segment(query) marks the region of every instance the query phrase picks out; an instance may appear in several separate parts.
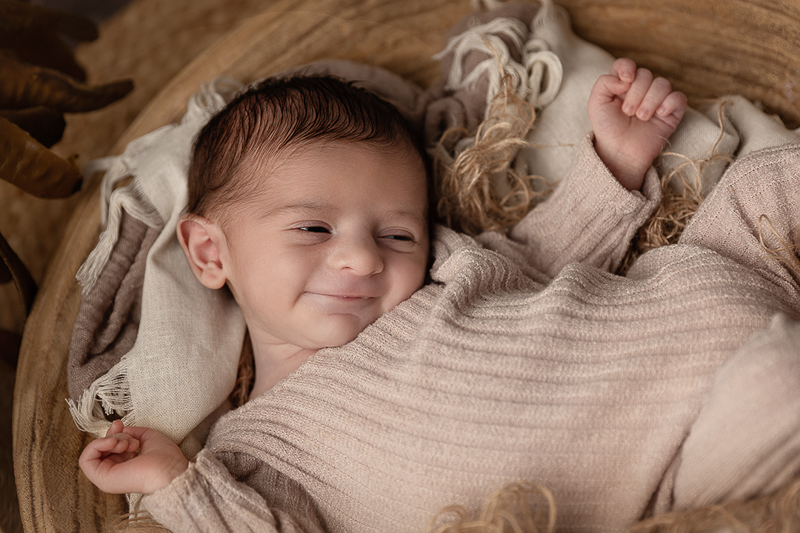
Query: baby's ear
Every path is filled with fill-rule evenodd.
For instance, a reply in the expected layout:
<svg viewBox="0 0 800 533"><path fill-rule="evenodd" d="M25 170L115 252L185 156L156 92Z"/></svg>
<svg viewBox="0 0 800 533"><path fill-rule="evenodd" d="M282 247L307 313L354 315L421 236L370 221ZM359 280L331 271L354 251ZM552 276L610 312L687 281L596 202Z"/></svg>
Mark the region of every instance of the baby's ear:
<svg viewBox="0 0 800 533"><path fill-rule="evenodd" d="M204 286L213 289L218 289L225 285L226 279L221 260L220 247L224 246L222 234L218 227L207 219L193 215L185 215L180 218L177 227L177 237L185 254L193 273Z"/></svg>

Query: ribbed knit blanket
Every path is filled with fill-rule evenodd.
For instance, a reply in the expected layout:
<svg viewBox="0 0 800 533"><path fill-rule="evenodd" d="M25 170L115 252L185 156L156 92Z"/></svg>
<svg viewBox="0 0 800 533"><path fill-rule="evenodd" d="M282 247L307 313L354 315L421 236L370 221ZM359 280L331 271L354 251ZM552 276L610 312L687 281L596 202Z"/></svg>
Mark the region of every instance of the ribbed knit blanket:
<svg viewBox="0 0 800 533"><path fill-rule="evenodd" d="M220 419L188 471L142 502L155 518L175 531L421 531L438 509L455 502L475 511L490 492L520 478L549 487L558 502L558 531L620 531L648 514L764 493L789 480L800 464L800 275L789 264L797 258L782 247L797 246L800 221L800 146L767 149L736 161L693 219L679 243L644 254L624 278L611 274L633 233L660 199L656 172L649 172L642 194L625 192L601 164L587 136L573 168L550 199L528 215L507 237L493 232L473 239L440 227L435 244L434 282L367 328L355 341L339 348L321 350L271 390Z"/></svg>

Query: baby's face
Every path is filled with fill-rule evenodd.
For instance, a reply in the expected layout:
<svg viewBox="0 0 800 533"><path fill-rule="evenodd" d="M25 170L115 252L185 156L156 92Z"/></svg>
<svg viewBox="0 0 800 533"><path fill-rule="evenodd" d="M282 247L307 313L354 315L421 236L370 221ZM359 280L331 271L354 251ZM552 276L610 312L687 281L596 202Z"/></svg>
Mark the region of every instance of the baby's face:
<svg viewBox="0 0 800 533"><path fill-rule="evenodd" d="M242 309L254 342L281 343L308 349L339 346L353 340L363 329L421 287L425 278L429 244L426 216L427 198L424 166L416 153L406 152L390 155L367 145L335 142L323 145L316 144L291 155L264 180L253 200L232 216L235 221L225 233L229 283L236 299Z"/></svg>

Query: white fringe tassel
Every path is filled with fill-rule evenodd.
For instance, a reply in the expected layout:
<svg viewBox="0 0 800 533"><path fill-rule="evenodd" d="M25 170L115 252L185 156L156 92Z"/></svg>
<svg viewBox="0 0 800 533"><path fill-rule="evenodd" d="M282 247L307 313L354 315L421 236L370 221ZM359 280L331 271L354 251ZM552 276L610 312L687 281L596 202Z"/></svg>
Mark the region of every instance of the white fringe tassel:
<svg viewBox="0 0 800 533"><path fill-rule="evenodd" d="M164 224L156 210L144 196L134 182L128 186L114 190L111 195L105 228L99 239L98 243L76 274L76 278L81 285L83 295L88 294L94 286L107 262L118 239L123 209L131 215L153 228L160 228Z"/></svg>
<svg viewBox="0 0 800 533"><path fill-rule="evenodd" d="M510 75L515 92L534 106L539 108L551 102L558 93L563 77L563 67L559 58L551 51L544 40L533 38L528 39L529 30L519 19L497 18L485 24L473 27L450 39L442 52L435 55L434 59L440 60L448 54L453 53L452 65L444 89L452 91L474 88L480 80L485 78L488 83L486 102L488 107L501 88L503 76ZM480 52L489 56L474 67L470 73L465 76L463 65L465 59L471 52ZM535 27L539 21L551 17L554 8L551 0L544 0L531 26ZM520 51L521 63L514 60L503 37L509 40Z"/></svg>
<svg viewBox="0 0 800 533"><path fill-rule="evenodd" d="M452 52L453 58L445 89L452 91L474 88L480 80L485 78L488 84L486 99L486 115L483 120L490 119L491 103L500 90L503 76L510 75L514 92L538 110L553 101L559 92L563 78L563 66L559 58L551 51L547 42L531 36L536 27L555 17L555 9L552 0L542 0L540 8L529 29L519 19L507 18L497 18L485 24L473 27L450 39L442 52L433 57L440 60ZM474 145L474 137L464 137L457 142L452 154L437 153L437 157L445 163L451 162L460 153ZM490 56L477 65L465 77L463 64L467 55L474 51ZM521 63L514 60L503 36L519 49Z"/></svg>
<svg viewBox="0 0 800 533"><path fill-rule="evenodd" d="M76 278L82 286L82 294L88 294L94 286L107 262L118 239L123 209L129 214L155 229L163 227L165 223L139 187L135 178L130 186L116 188L120 181L133 175L131 164L142 152L157 143L162 136L167 135L176 125L167 125L132 141L127 145L123 154L93 160L85 167L84 176L90 176L98 172L105 172L101 186L101 222L105 228L99 239L98 244L78 271ZM211 116L227 104L237 92L243 90L243 85L234 79L223 77L219 77L203 85L198 93L191 96L187 104L187 111L180 124L191 122L204 123Z"/></svg>
<svg viewBox="0 0 800 533"><path fill-rule="evenodd" d="M89 433L96 437L104 437L111 424L105 415L115 415L120 418L125 426L135 425L135 416L130 396L128 383L127 366L124 359L107 373L96 380L83 392L78 402L67 399L70 412L75 423L82 431Z"/></svg>

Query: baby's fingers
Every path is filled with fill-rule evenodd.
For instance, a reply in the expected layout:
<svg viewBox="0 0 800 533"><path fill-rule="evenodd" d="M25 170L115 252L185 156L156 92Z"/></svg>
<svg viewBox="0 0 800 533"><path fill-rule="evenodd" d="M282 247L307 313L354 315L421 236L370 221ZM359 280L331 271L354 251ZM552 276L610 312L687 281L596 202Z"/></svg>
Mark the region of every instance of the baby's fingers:
<svg viewBox="0 0 800 533"><path fill-rule="evenodd" d="M112 436L116 440L116 444L106 453L111 454L121 454L127 452L131 453L138 450L140 444L138 440L128 435L121 433L119 433Z"/></svg>
<svg viewBox="0 0 800 533"><path fill-rule="evenodd" d="M81 456L81 461L98 460L112 454L122 454L128 452L136 452L139 448L139 440L124 434L116 434L106 437L97 439L91 442L84 450Z"/></svg>
<svg viewBox="0 0 800 533"><path fill-rule="evenodd" d="M665 79L660 77L653 80L643 98L641 102L636 110L635 115L639 120L646 121L650 119L661 107L666 98L672 93L672 88L670 83Z"/></svg>
<svg viewBox="0 0 800 533"><path fill-rule="evenodd" d="M108 430L107 429L106 437L122 432L124 426L121 420L114 420Z"/></svg>
<svg viewBox="0 0 800 533"><path fill-rule="evenodd" d="M636 64L632 59L626 58L620 58L615 60L610 70L610 75L618 78L624 82L628 83L628 84L633 82L635 78L637 70L636 68Z"/></svg>
<svg viewBox="0 0 800 533"><path fill-rule="evenodd" d="M620 102L623 97L630 87L630 83L620 80L616 75L608 74L599 77L592 88L589 99L589 106L590 110L599 108L613 102Z"/></svg>
<svg viewBox="0 0 800 533"><path fill-rule="evenodd" d="M684 115L687 105L687 98L683 92L674 91L667 96L659 107L656 112L659 117L666 118L672 116L679 122Z"/></svg>
<svg viewBox="0 0 800 533"><path fill-rule="evenodd" d="M645 99L653 83L653 75L648 69L640 68L636 72L636 76L625 96L622 107L622 111L627 115L632 117L636 115Z"/></svg>

